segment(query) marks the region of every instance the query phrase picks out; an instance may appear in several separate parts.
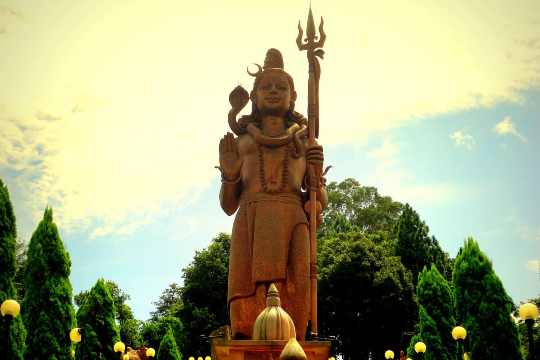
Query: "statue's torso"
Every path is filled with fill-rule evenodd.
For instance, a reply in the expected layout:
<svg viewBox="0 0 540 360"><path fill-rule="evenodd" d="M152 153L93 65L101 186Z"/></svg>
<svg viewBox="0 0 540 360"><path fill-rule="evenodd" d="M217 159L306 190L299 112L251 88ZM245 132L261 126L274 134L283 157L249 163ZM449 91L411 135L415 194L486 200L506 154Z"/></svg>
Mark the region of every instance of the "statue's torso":
<svg viewBox="0 0 540 360"><path fill-rule="evenodd" d="M257 144L251 135L248 134L239 136L238 143L239 155L243 162L241 170L242 193L257 193L269 191L273 193L296 193L300 194L306 169L306 165L305 154L300 153L298 157L293 157L294 147L292 143L278 147L268 147Z"/></svg>

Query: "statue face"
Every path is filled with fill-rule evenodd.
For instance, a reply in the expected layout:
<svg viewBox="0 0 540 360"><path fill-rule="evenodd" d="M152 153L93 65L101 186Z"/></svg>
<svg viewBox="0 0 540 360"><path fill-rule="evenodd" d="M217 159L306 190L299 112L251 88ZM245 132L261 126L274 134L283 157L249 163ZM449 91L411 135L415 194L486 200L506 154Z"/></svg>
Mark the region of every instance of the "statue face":
<svg viewBox="0 0 540 360"><path fill-rule="evenodd" d="M292 97L291 90L286 74L276 71L272 71L262 75L255 93L255 100L257 107L262 114L279 116L283 116L289 110Z"/></svg>

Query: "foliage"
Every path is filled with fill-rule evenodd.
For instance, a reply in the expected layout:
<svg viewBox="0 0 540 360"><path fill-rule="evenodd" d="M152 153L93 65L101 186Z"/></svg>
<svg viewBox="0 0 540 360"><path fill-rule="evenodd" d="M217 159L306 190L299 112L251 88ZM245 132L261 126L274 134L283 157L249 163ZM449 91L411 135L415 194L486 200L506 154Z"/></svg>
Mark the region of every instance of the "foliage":
<svg viewBox="0 0 540 360"><path fill-rule="evenodd" d="M521 359L521 352L517 328L510 315L513 305L500 280L494 272L491 262L480 249L478 244L474 239L468 238L455 261L453 276L457 322L462 324L467 330L467 340L468 349L474 359Z"/></svg>
<svg viewBox="0 0 540 360"><path fill-rule="evenodd" d="M454 302L452 290L447 282L434 265L432 265L430 270L425 269L420 273L417 288L417 299L419 306L419 336L425 344L429 344L429 351L426 351L425 360L454 360L456 352L455 342L451 335L451 330L455 326L454 311Z"/></svg>
<svg viewBox="0 0 540 360"><path fill-rule="evenodd" d="M416 313L413 287L409 272L404 268L399 259L391 253L383 246L374 242L369 235L356 231L337 234L321 242L319 253L319 331L323 336L335 335L338 341L337 352L342 354L345 360L367 358L369 352L382 355L387 348L398 348L403 339L402 334L415 325L407 314Z"/></svg>
<svg viewBox="0 0 540 360"><path fill-rule="evenodd" d="M163 338L166 334L168 330L171 330L177 346L179 349L183 349L185 341L185 334L183 326L179 318L171 316L164 316L156 319L152 319L146 322L142 326L141 335L145 346L157 348Z"/></svg>
<svg viewBox="0 0 540 360"><path fill-rule="evenodd" d="M178 350L176 343L174 339L172 330L168 329L159 346L159 350L157 356L157 360L181 360L182 358Z"/></svg>
<svg viewBox="0 0 540 360"><path fill-rule="evenodd" d="M158 301L154 302L156 309L155 311L151 312L152 319L156 320L161 317L172 315L178 313L182 304L182 287L175 283L171 283L167 289L163 292Z"/></svg>
<svg viewBox="0 0 540 360"><path fill-rule="evenodd" d="M138 348L142 343L142 339L140 333L141 322L135 319L132 310L126 303L131 297L125 292L113 281L108 280L104 282L110 293L114 303L116 312L116 320L118 321L121 340L128 346L134 348ZM77 306L81 306L88 295L88 291L82 291L74 296L74 301Z"/></svg>
<svg viewBox="0 0 540 360"><path fill-rule="evenodd" d="M412 209L409 204L406 204L394 230L394 234L397 240L395 249L396 255L400 256L404 266L412 272L413 278L413 282L416 286L420 272L425 266L429 267L434 263L449 281L451 277L451 270L452 264L447 253L443 252L434 236L429 237L429 228L420 218L417 212Z"/></svg>
<svg viewBox="0 0 540 360"><path fill-rule="evenodd" d="M17 235L16 228L16 221L8 190L0 179L0 264L2 268L0 272L0 304L7 299L21 300L17 295L17 290L14 282L16 273L16 239ZM7 317L0 319L0 333L3 339L8 331L7 327L9 326L9 349L5 341L0 341L0 353L11 359L22 360L24 349L25 331L21 316L15 318L8 324Z"/></svg>
<svg viewBox="0 0 540 360"><path fill-rule="evenodd" d="M32 236L29 245L27 262L25 268L25 281L26 291L24 300L22 305L25 324L28 331L25 356L26 359L71 359L71 342L67 335L72 327L74 318L74 312L72 304L72 289L69 279L71 262L68 254L65 250L57 228L53 221L53 213L51 208L47 208L41 221Z"/></svg>
<svg viewBox="0 0 540 360"><path fill-rule="evenodd" d="M358 230L366 232L386 231L390 232L393 228L402 210L402 204L394 201L389 197L379 195L376 188L361 186L356 180L349 178L339 183L333 182L327 185L326 189L328 194L328 205L323 214L323 222L319 230L320 236L324 237L332 234L354 230Z"/></svg>
<svg viewBox="0 0 540 360"><path fill-rule="evenodd" d="M184 346L181 350L183 354L206 354L210 352L208 342L200 337L208 336L210 332L222 325L228 323L227 300L228 263L230 247L230 236L221 232L211 243L208 248L196 253L192 262L183 271L184 284L181 294L182 306L178 308L178 315L187 334Z"/></svg>
<svg viewBox="0 0 540 360"><path fill-rule="evenodd" d="M117 326L115 320L115 308L113 300L108 287L103 279L99 279L94 286L86 295L77 313L77 322L82 331L82 342L77 346L76 357L77 360L112 359L116 357L113 351L113 346L115 342L120 340Z"/></svg>

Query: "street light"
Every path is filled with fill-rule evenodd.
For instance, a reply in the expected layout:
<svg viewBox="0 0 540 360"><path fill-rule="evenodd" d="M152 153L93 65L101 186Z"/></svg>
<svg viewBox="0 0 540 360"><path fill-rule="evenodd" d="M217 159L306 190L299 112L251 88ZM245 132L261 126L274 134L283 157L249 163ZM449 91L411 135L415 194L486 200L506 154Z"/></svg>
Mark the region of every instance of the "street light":
<svg viewBox="0 0 540 360"><path fill-rule="evenodd" d="M20 306L18 302L12 299L6 299L0 306L0 312L7 324L6 329L7 327L6 346L6 351L10 351L10 328L12 320L19 315L20 311Z"/></svg>
<svg viewBox="0 0 540 360"><path fill-rule="evenodd" d="M533 330L533 326L535 321L538 317L538 307L534 304L530 303L526 303L521 305L519 309L519 314L520 318L524 321L527 327L528 336L529 344L529 359L534 359L534 351Z"/></svg>
<svg viewBox="0 0 540 360"><path fill-rule="evenodd" d="M75 343L79 343L82 339L81 333L81 329L79 328L74 328L70 330L69 336L71 341Z"/></svg>
<svg viewBox="0 0 540 360"><path fill-rule="evenodd" d="M129 360L129 355L128 354L124 354L122 358L124 359L122 360Z"/></svg>
<svg viewBox="0 0 540 360"><path fill-rule="evenodd" d="M391 350L387 350L385 353L385 359L394 359L394 352Z"/></svg>
<svg viewBox="0 0 540 360"><path fill-rule="evenodd" d="M461 326L457 326L452 329L452 338L458 342L458 348L460 344L461 346L462 344L463 353L467 352L466 351L465 349L465 345L464 341L467 335L466 329Z"/></svg>
<svg viewBox="0 0 540 360"><path fill-rule="evenodd" d="M154 357L155 355L155 349L151 348L148 348L146 351L146 356L149 357Z"/></svg>
<svg viewBox="0 0 540 360"><path fill-rule="evenodd" d="M426 344L420 341L421 342L417 342L414 346L414 349L416 353L420 354L420 358L422 359L424 354L426 350Z"/></svg>
<svg viewBox="0 0 540 360"><path fill-rule="evenodd" d="M205 359L206 360L211 360L211 357L210 356L206 356Z"/></svg>

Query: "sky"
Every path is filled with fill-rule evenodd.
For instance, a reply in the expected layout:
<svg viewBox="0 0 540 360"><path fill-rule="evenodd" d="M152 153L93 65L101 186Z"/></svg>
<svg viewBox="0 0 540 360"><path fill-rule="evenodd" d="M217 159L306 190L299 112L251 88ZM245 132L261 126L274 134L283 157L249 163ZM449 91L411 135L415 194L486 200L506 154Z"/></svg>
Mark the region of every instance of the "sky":
<svg viewBox="0 0 540 360"><path fill-rule="evenodd" d="M55 220L72 261L71 277L74 293L91 288L99 277L114 281L132 297L129 303L138 319L147 319L162 291L172 282L182 283L181 270L189 264L197 250L204 249L219 232L230 232L233 221L219 207L218 142L227 131L228 93L239 84L251 90L253 80L245 71L251 63L263 63L266 50L274 46L283 52L286 70L293 76L298 94L296 109L306 114L307 60L295 47L298 20L305 24L309 2L292 0L267 2L234 0L222 1L53 1L0 1L0 177L8 187L16 213L19 237L28 242L47 205L53 208ZM518 2L465 0L395 1L377 2L312 0L315 19L323 15L327 37L320 84L320 139L327 164L333 165L327 180L340 181L350 177L416 209L444 250L454 257L467 236L473 236L491 260L508 293L516 303L540 295L540 169L537 155L540 151L540 2L523 0Z"/></svg>

